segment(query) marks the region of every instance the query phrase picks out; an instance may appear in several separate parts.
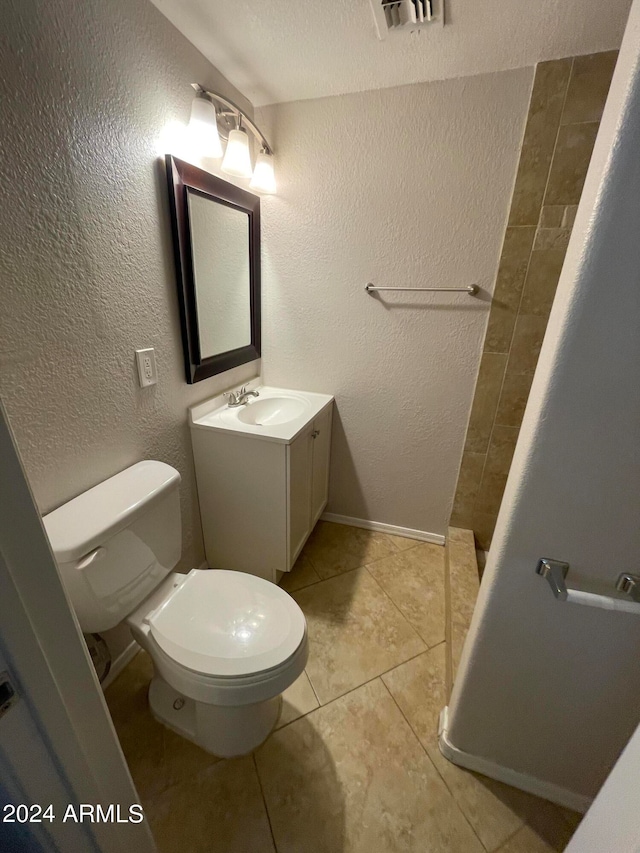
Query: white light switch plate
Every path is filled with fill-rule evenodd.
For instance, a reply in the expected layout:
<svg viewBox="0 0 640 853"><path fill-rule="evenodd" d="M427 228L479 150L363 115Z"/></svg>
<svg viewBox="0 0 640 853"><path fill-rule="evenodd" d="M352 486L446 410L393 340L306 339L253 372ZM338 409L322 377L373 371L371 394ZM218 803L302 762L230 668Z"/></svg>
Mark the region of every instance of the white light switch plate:
<svg viewBox="0 0 640 853"><path fill-rule="evenodd" d="M157 383L157 373L154 348L136 350L136 357L140 386L145 387L153 385Z"/></svg>

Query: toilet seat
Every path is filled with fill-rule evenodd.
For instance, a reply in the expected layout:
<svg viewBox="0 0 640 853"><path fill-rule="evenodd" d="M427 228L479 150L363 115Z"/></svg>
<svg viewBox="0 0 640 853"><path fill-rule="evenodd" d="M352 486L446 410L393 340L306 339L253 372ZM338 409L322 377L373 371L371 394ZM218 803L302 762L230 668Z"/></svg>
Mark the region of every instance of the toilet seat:
<svg viewBox="0 0 640 853"><path fill-rule="evenodd" d="M158 607L145 617L151 636L162 652L179 666L207 678L235 679L239 682L253 681L252 677L278 669L296 654L306 639L306 621L297 603L279 587L261 578L243 573L224 570L203 570L193 569Z"/></svg>

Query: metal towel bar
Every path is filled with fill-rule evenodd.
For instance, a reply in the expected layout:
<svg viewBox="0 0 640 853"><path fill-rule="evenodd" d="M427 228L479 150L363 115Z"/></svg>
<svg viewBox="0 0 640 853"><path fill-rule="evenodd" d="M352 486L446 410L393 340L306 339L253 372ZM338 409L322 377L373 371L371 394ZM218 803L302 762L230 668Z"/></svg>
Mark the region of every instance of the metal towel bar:
<svg viewBox="0 0 640 853"><path fill-rule="evenodd" d="M456 288L440 287L431 287L427 288L419 287L414 287L376 286L370 282L365 286L365 290L369 293L381 291L398 291L421 292L464 292L470 295L477 295L479 288L474 284L463 287Z"/></svg>
<svg viewBox="0 0 640 853"><path fill-rule="evenodd" d="M536 569L537 574L546 579L555 597L559 600L603 609L620 611L640 614L640 576L624 573L619 576L616 583L616 589L619 594L609 596L570 587L565 583L569 567L568 563L547 558L541 558L538 563Z"/></svg>

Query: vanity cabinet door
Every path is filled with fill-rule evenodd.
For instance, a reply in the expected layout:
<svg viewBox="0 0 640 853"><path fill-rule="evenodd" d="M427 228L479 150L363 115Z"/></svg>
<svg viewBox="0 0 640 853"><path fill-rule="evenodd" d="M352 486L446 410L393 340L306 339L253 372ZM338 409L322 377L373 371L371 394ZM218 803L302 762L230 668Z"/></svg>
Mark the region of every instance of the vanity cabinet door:
<svg viewBox="0 0 640 853"><path fill-rule="evenodd" d="M316 418L313 423L313 451L311 497L311 519L310 530L314 526L325 508L328 498L330 447L332 414L332 407L329 407Z"/></svg>
<svg viewBox="0 0 640 853"><path fill-rule="evenodd" d="M312 437L312 424L288 446L288 518L289 536L288 561L290 570L310 531L313 452L314 441Z"/></svg>

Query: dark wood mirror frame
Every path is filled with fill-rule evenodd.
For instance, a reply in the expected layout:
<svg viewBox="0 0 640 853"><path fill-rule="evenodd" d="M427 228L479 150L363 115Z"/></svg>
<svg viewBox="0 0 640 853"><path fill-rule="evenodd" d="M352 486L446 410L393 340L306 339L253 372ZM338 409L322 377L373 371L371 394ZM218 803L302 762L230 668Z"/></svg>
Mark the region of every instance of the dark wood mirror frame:
<svg viewBox="0 0 640 853"><path fill-rule="evenodd" d="M166 161L176 273L180 310L186 377L190 384L207 378L260 357L261 319L260 302L261 298L260 229L260 198L205 171L167 154ZM252 333L250 345L204 358L201 357L194 274L193 251L189 218L188 188L192 188L216 201L246 213L249 219L250 328Z"/></svg>

